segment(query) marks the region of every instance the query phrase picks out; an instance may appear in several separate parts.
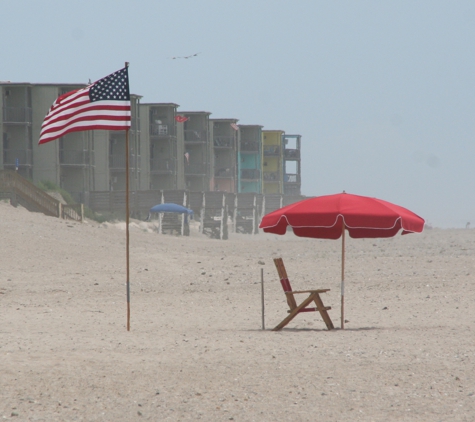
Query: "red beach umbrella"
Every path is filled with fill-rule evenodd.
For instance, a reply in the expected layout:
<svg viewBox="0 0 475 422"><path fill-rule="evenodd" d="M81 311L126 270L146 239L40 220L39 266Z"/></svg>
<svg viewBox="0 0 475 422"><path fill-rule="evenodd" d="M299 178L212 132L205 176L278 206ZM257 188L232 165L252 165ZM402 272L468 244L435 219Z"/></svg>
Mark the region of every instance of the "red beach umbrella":
<svg viewBox="0 0 475 422"><path fill-rule="evenodd" d="M259 226L264 232L284 235L289 225L297 236L303 237L329 239L338 239L342 236L341 307L341 328L344 329L344 268L345 246L345 232L347 231L352 238L379 238L394 237L400 230L402 235L417 232L422 232L425 222L422 218L405 208L380 199L344 193L315 197L294 203L265 215Z"/></svg>

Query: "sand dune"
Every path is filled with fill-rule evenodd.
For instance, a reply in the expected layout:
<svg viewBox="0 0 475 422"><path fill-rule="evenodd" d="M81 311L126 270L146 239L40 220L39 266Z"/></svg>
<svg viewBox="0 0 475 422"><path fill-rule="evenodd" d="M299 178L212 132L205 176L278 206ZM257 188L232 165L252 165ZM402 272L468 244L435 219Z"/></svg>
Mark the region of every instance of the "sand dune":
<svg viewBox="0 0 475 422"><path fill-rule="evenodd" d="M195 231L187 238L156 234L148 224L133 221L130 231L131 329L126 332L125 235L122 224L76 223L35 214L0 201L0 305L0 415L7 419L45 421L129 421L133 420L278 421L475 421L475 310L475 230L426 230L423 234L384 239L348 240L346 256L346 330L327 331L320 317L312 313L300 315L278 334L269 330L285 317L287 306L271 258L282 255L294 289L331 288L323 298L336 327L340 326L340 242L261 234L255 236L231 234L228 241L208 239ZM260 271L264 267L267 330L261 330Z"/></svg>

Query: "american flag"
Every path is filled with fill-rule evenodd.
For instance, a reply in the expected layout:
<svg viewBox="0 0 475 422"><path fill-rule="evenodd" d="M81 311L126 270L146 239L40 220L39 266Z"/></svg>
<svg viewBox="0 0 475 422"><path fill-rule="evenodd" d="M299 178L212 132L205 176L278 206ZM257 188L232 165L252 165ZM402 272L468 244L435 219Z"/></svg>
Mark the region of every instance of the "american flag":
<svg viewBox="0 0 475 422"><path fill-rule="evenodd" d="M129 130L131 123L130 98L128 76L128 66L81 89L69 92L56 99L45 118L43 123L38 144L43 144L61 137L70 132L93 130L97 129L110 130Z"/></svg>
<svg viewBox="0 0 475 422"><path fill-rule="evenodd" d="M238 129L239 131L239 126L237 124L233 123L230 124L230 125L233 129L237 131Z"/></svg>

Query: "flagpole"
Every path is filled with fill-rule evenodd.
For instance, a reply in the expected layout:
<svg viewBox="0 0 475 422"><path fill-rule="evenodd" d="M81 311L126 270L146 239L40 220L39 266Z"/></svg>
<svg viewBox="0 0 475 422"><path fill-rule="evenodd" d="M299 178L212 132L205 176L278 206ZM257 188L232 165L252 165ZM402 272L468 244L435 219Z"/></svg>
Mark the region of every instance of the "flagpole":
<svg viewBox="0 0 475 422"><path fill-rule="evenodd" d="M130 278L129 255L129 216L130 212L129 207L129 128L126 131L126 144L125 148L126 160L126 285L127 307L127 331L130 331ZM128 67L129 63L125 61L125 67Z"/></svg>
<svg viewBox="0 0 475 422"><path fill-rule="evenodd" d="M127 331L130 331L130 286L129 277L130 273L129 264L129 130L126 130L126 282L127 304Z"/></svg>
<svg viewBox="0 0 475 422"><path fill-rule="evenodd" d="M344 315L344 275L345 247L345 224L343 220L342 227L342 257L341 278L341 329L344 329L344 322L345 324Z"/></svg>

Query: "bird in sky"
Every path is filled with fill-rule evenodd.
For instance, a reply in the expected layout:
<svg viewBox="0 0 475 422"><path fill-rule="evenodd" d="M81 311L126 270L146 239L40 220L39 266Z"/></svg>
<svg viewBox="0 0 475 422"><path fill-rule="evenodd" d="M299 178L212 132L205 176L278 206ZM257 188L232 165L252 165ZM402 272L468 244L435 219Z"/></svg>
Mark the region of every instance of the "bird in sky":
<svg viewBox="0 0 475 422"><path fill-rule="evenodd" d="M191 54L193 55L183 56L179 56L171 57L171 59L187 59L192 58L197 56L202 53L200 51L199 53Z"/></svg>

